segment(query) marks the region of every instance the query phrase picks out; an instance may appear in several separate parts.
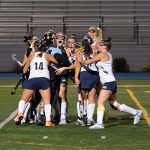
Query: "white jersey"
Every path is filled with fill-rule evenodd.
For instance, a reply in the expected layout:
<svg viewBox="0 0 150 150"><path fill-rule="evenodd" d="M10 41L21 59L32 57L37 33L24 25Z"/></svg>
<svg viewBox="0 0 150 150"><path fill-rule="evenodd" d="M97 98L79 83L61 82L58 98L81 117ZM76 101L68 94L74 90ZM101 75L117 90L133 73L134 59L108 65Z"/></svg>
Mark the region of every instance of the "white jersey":
<svg viewBox="0 0 150 150"><path fill-rule="evenodd" d="M97 71L96 63L94 62L90 64L85 65L87 64L81 64L81 67L80 72L85 71ZM84 60L93 58L93 55L91 54L89 55L83 55L82 58Z"/></svg>
<svg viewBox="0 0 150 150"><path fill-rule="evenodd" d="M50 77L48 69L48 63L49 63L45 58L45 53L43 53L42 57L40 57L38 56L39 52L35 52L35 55L33 59L30 63L30 72L29 79L33 78L44 77L50 79Z"/></svg>
<svg viewBox="0 0 150 150"><path fill-rule="evenodd" d="M70 51L69 62L72 64L74 64L75 60L75 54L71 52L71 49Z"/></svg>
<svg viewBox="0 0 150 150"><path fill-rule="evenodd" d="M101 83L103 84L103 83L116 81L116 80L113 74L112 69L112 56L109 52L108 54L109 56L109 60L106 62L101 61L97 62L96 66L97 66L100 78Z"/></svg>

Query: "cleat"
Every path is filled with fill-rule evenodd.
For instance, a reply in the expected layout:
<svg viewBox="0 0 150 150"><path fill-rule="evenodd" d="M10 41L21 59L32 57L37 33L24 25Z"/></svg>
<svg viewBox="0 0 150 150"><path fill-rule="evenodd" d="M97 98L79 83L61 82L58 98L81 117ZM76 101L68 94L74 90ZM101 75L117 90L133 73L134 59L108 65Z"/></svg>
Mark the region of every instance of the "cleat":
<svg viewBox="0 0 150 150"><path fill-rule="evenodd" d="M16 125L20 125L23 118L23 113L18 113L14 120L16 124Z"/></svg>
<svg viewBox="0 0 150 150"><path fill-rule="evenodd" d="M59 124L60 120L60 115L55 115L52 119L52 120L55 124Z"/></svg>
<svg viewBox="0 0 150 150"><path fill-rule="evenodd" d="M46 123L45 119L45 115L43 114L39 114L39 116L37 118L37 124L40 125L45 125L45 121Z"/></svg>
<svg viewBox="0 0 150 150"><path fill-rule="evenodd" d="M51 121L46 121L45 126L48 127L54 127L56 125Z"/></svg>
<svg viewBox="0 0 150 150"><path fill-rule="evenodd" d="M95 124L93 120L88 119L87 122L87 126L90 126Z"/></svg>
<svg viewBox="0 0 150 150"><path fill-rule="evenodd" d="M139 123L141 114L142 114L142 111L140 110L136 110L136 115L134 117L134 122L133 123L134 125Z"/></svg>
<svg viewBox="0 0 150 150"><path fill-rule="evenodd" d="M33 119L30 119L29 122L31 124L35 123Z"/></svg>
<svg viewBox="0 0 150 150"><path fill-rule="evenodd" d="M99 124L98 123L94 124L94 125L89 127L89 129L104 129L104 125L103 124Z"/></svg>
<svg viewBox="0 0 150 150"><path fill-rule="evenodd" d="M75 125L79 126L83 126L82 127L86 125L83 120L79 120L79 118L75 123Z"/></svg>
<svg viewBox="0 0 150 150"><path fill-rule="evenodd" d="M59 123L59 125L66 125L67 123L66 119L61 119Z"/></svg>

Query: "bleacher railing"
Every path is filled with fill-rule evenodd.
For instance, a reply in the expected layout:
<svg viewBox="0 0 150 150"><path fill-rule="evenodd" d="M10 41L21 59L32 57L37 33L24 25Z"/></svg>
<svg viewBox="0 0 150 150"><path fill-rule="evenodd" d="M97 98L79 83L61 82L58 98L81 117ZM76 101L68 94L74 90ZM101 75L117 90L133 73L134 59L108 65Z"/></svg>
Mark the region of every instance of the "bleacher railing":
<svg viewBox="0 0 150 150"><path fill-rule="evenodd" d="M104 35L102 36L106 37L111 36L114 44L150 44L150 25L139 25L138 23L130 24L107 24L99 23L98 28L99 26L102 30ZM35 34L39 34L40 36L44 35L44 31L43 33L38 33L41 29L45 30L45 32L51 29L57 32L61 31L68 35L73 34L75 34L76 35L78 40L80 41L83 36L87 33L87 30L90 26L86 24L66 24L65 22L62 24L27 24L27 33Z"/></svg>

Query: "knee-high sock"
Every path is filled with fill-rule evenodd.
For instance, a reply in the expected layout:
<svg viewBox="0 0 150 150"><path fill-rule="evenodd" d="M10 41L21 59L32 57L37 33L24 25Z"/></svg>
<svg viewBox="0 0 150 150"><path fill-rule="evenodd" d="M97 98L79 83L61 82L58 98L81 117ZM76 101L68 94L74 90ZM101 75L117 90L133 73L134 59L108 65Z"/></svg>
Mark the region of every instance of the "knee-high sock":
<svg viewBox="0 0 150 150"><path fill-rule="evenodd" d="M119 110L123 112L126 112L131 114L136 115L136 110L124 104L123 104L119 106Z"/></svg>
<svg viewBox="0 0 150 150"><path fill-rule="evenodd" d="M105 108L103 105L99 105L97 109L97 123L99 124L103 124L103 120Z"/></svg>
<svg viewBox="0 0 150 150"><path fill-rule="evenodd" d="M93 120L93 116L95 108L95 103L91 103L93 104L88 104L87 107L87 119L92 120Z"/></svg>
<svg viewBox="0 0 150 150"><path fill-rule="evenodd" d="M19 103L18 107L18 111L19 113L23 113L25 109L25 101L24 100L20 100Z"/></svg>
<svg viewBox="0 0 150 150"><path fill-rule="evenodd" d="M51 104L45 104L44 109L45 109L45 113L46 121L51 121Z"/></svg>
<svg viewBox="0 0 150 150"><path fill-rule="evenodd" d="M81 104L81 101L78 101L77 104L77 112L78 118L83 118L83 104Z"/></svg>
<svg viewBox="0 0 150 150"><path fill-rule="evenodd" d="M61 104L61 119L66 119L66 110L67 104L64 100Z"/></svg>
<svg viewBox="0 0 150 150"><path fill-rule="evenodd" d="M86 117L87 113L88 100L84 99L84 106L83 115L85 115Z"/></svg>

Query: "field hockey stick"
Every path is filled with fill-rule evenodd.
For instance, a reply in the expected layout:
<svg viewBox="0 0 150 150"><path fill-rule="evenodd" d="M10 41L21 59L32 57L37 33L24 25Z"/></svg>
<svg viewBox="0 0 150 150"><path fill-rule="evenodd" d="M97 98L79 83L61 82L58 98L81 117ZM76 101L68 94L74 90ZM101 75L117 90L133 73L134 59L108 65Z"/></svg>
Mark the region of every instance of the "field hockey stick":
<svg viewBox="0 0 150 150"><path fill-rule="evenodd" d="M27 74L23 74L21 78L16 85L12 91L11 94L12 95L16 94L16 91L20 84L25 80L25 75Z"/></svg>
<svg viewBox="0 0 150 150"><path fill-rule="evenodd" d="M11 56L14 61L21 67L23 67L22 63L15 57L17 56L14 52Z"/></svg>

